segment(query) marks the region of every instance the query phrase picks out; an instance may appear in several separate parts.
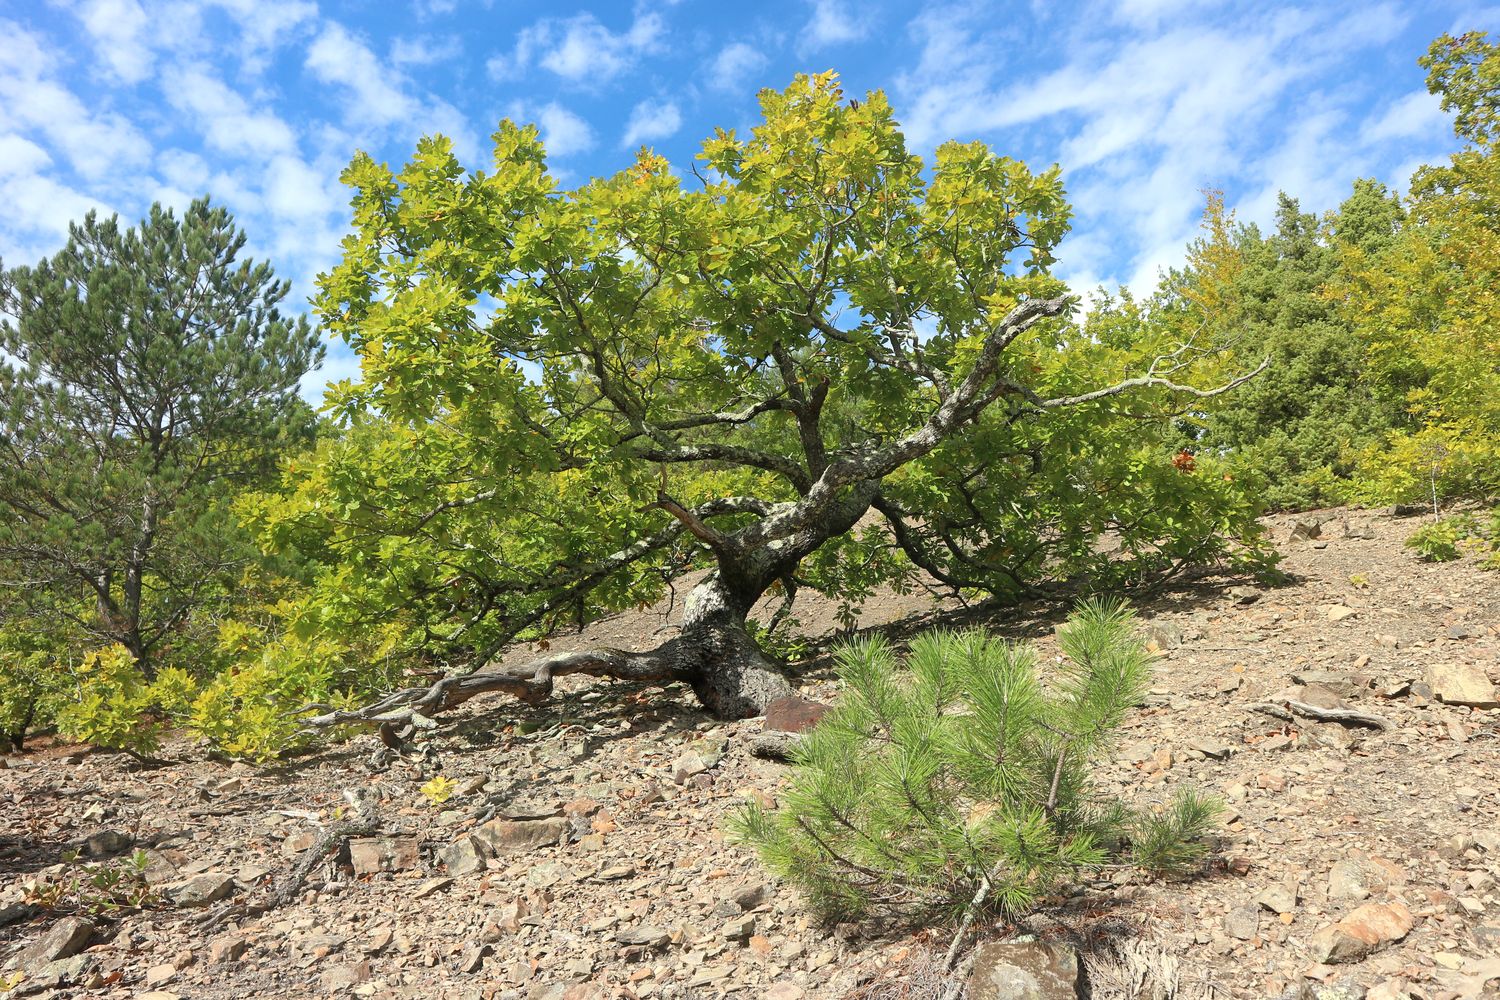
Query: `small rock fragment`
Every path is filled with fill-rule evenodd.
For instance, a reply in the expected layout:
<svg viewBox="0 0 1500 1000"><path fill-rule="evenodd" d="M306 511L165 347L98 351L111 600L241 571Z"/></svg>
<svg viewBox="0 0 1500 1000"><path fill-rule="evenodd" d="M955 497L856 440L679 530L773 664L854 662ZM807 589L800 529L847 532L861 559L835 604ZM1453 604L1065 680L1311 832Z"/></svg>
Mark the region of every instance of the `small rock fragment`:
<svg viewBox="0 0 1500 1000"><path fill-rule="evenodd" d="M817 724L829 710L829 706L793 695L789 695L774 700L766 707L764 729L768 730L795 733L805 732Z"/></svg>
<svg viewBox="0 0 1500 1000"><path fill-rule="evenodd" d="M708 770L709 764L697 751L688 751L679 757L673 764L672 776L674 783L681 785L687 782L691 778Z"/></svg>
<svg viewBox="0 0 1500 1000"><path fill-rule="evenodd" d="M1188 744L1189 749L1193 750L1209 758L1216 759L1226 759L1233 753L1235 748L1228 744L1217 740L1203 738L1191 740Z"/></svg>
<svg viewBox="0 0 1500 1000"><path fill-rule="evenodd" d="M455 880L450 877L437 877L426 881L412 893L412 899L421 899L449 888Z"/></svg>
<svg viewBox="0 0 1500 1000"><path fill-rule="evenodd" d="M178 971L176 967L168 962L150 967L146 973L146 981L149 986L154 987L164 985L176 977Z"/></svg>
<svg viewBox="0 0 1500 1000"><path fill-rule="evenodd" d="M1080 965L1076 951L1066 945L1035 941L1010 941L982 943L976 950L967 995L972 1000L1010 1000L1015 997L1030 1000L1075 1000L1079 992Z"/></svg>
<svg viewBox="0 0 1500 1000"><path fill-rule="evenodd" d="M366 982L371 978L371 968L368 961L360 961L354 963L336 966L323 972L318 981L325 992L335 992L347 990Z"/></svg>
<svg viewBox="0 0 1500 1000"><path fill-rule="evenodd" d="M649 948L665 948L671 941L670 935L666 930L656 927L642 925L633 927L620 929L615 935L615 939L619 944Z"/></svg>
<svg viewBox="0 0 1500 1000"><path fill-rule="evenodd" d="M1232 909L1224 916L1224 929L1230 936L1240 940L1250 940L1259 932L1260 911L1257 905L1244 905Z"/></svg>
<svg viewBox="0 0 1500 1000"><path fill-rule="evenodd" d="M94 926L89 920L70 915L58 921L49 928L32 944L22 949L16 957L16 967L23 971L33 971L49 963L75 955L87 947L94 934Z"/></svg>
<svg viewBox="0 0 1500 1000"><path fill-rule="evenodd" d="M1292 912L1295 908L1297 900L1297 886L1290 884L1270 886L1258 894L1254 899L1257 904L1272 912L1279 914L1286 914Z"/></svg>
<svg viewBox="0 0 1500 1000"><path fill-rule="evenodd" d="M130 834L118 830L106 829L95 832L84 839L82 846L82 853L90 857L105 857L121 853L133 846L134 840Z"/></svg>
<svg viewBox="0 0 1500 1000"><path fill-rule="evenodd" d="M350 864L356 876L370 875L378 872L407 870L420 867L420 841L415 837L365 837L351 839L348 843L348 849Z"/></svg>
<svg viewBox="0 0 1500 1000"><path fill-rule="evenodd" d="M165 893L178 907L203 907L220 900L231 894L234 888L234 880L230 874L219 872L205 872L163 887Z"/></svg>
<svg viewBox="0 0 1500 1000"><path fill-rule="evenodd" d="M1249 586L1235 586L1229 588L1227 592L1230 597L1239 604L1247 605L1254 603L1260 599L1262 595L1259 589Z"/></svg>
<svg viewBox="0 0 1500 1000"><path fill-rule="evenodd" d="M227 934L214 939L209 944L209 962L213 964L219 964L237 960L243 956L248 948L248 944L244 938L233 934Z"/></svg>
<svg viewBox="0 0 1500 1000"><path fill-rule="evenodd" d="M1310 943L1314 960L1326 964L1355 961L1407 935L1415 924L1412 915L1405 906L1399 903L1385 904L1369 903L1358 908L1338 922L1322 929L1314 935Z"/></svg>
<svg viewBox="0 0 1500 1000"><path fill-rule="evenodd" d="M744 943L755 933L757 920L753 913L731 918L722 928L722 936L727 940Z"/></svg>
<svg viewBox="0 0 1500 1000"><path fill-rule="evenodd" d="M478 850L488 858L534 850L563 843L571 828L569 819L559 816L531 819L495 819L483 825L469 835Z"/></svg>
<svg viewBox="0 0 1500 1000"><path fill-rule="evenodd" d="M463 836L451 844L440 853L439 858L444 864L448 873L455 876L461 876L484 870L487 866L486 858L474 840L468 836Z"/></svg>

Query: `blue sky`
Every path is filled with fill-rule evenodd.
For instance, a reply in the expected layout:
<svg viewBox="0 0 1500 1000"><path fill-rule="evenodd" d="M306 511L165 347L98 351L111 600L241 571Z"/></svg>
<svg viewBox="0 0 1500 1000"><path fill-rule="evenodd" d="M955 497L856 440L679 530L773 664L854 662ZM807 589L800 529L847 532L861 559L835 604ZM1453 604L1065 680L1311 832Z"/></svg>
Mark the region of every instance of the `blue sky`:
<svg viewBox="0 0 1500 1000"><path fill-rule="evenodd" d="M230 208L250 234L253 250L292 280L298 309L337 254L348 202L336 176L357 148L398 164L423 132L448 133L466 164L486 164L487 137L502 116L539 123L556 171L571 182L627 166L634 146L645 143L684 165L715 126L751 126L759 87L785 85L797 71L838 70L851 94L879 87L889 94L913 148L925 154L945 138L980 139L1037 167L1060 161L1078 217L1062 249L1060 271L1079 288L1120 283L1146 288L1194 234L1204 187L1220 187L1241 219L1267 222L1280 188L1319 212L1337 205L1355 176L1376 176L1399 189L1419 163L1440 159L1454 147L1447 121L1425 88L1416 59L1442 31L1500 29L1500 7L1453 0L1284 4L1197 0L1105 0L929 3L814 0L539 3L504 0L0 0L0 256L8 265L29 262L61 246L68 222L94 206L136 220L154 199L179 206L205 191ZM323 373L307 381L308 397L319 398L323 380L353 373L356 362L334 344Z"/></svg>

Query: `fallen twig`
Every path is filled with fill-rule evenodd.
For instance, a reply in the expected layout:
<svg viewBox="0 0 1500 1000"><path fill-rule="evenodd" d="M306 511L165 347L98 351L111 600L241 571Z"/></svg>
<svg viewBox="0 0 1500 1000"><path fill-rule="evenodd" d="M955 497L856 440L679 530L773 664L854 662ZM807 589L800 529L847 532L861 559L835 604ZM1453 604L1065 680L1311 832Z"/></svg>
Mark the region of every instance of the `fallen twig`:
<svg viewBox="0 0 1500 1000"><path fill-rule="evenodd" d="M1384 717L1347 708L1325 708L1294 700L1288 700L1281 703L1256 703L1245 706L1246 710L1258 712L1291 722L1298 715L1315 720L1360 725L1386 731L1394 729L1396 725Z"/></svg>
<svg viewBox="0 0 1500 1000"><path fill-rule="evenodd" d="M962 921L946 955L942 968L945 973L952 971L961 951L961 946L966 938L978 910L985 902L991 889L991 884L987 874L981 877L980 885L969 906L966 910Z"/></svg>
<svg viewBox="0 0 1500 1000"><path fill-rule="evenodd" d="M348 817L327 827L309 848L303 851L287 876L278 882L268 899L252 904L226 903L210 911L197 921L200 930L206 932L216 928L231 917L239 919L261 915L291 902L299 893L308 876L332 849L350 837L371 835L379 830L379 818L375 811L373 795L360 796L346 789L344 795L354 811Z"/></svg>

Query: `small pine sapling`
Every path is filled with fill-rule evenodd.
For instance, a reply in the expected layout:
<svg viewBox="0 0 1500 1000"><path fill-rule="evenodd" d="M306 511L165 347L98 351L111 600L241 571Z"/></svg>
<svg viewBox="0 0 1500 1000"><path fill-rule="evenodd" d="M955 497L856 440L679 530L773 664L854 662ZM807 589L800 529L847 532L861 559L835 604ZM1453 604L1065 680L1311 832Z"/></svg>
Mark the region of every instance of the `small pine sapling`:
<svg viewBox="0 0 1500 1000"><path fill-rule="evenodd" d="M1033 907L1068 879L1119 857L1154 872L1184 872L1199 865L1219 804L1190 790L1159 814L1136 813L1095 793L1092 777L1122 720L1148 689L1151 656L1134 633L1132 613L1120 601L1085 602L1058 632L1065 659L1045 686L1039 677L1036 650L977 632L930 631L914 640L904 665L888 643L879 637L852 640L837 653L837 668L846 690L832 710L796 749L789 788L775 812L750 803L734 818L734 834L757 850L766 866L798 887L827 919L852 919L882 911L969 920L980 910L1015 914Z"/></svg>

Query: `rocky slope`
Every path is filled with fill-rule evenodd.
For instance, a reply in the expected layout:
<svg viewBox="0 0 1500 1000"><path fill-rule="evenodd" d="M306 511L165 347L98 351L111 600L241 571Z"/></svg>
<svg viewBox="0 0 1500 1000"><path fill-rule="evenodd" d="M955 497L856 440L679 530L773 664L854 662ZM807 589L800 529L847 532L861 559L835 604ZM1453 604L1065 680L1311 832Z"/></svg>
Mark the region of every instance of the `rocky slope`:
<svg viewBox="0 0 1500 1000"><path fill-rule="evenodd" d="M578 680L540 710L488 699L466 705L414 754L397 759L365 735L324 754L268 769L211 762L186 742L170 746L167 766L145 770L117 757L58 746L4 759L0 787L0 984L17 996L199 998L312 996L546 998L938 996L953 979L934 967L947 933L861 926L818 927L793 893L768 881L747 852L725 841L724 817L747 797L774 802L784 769L746 751L761 721L719 724L695 709L690 695ZM1492 682L1500 678L1500 577L1466 562L1424 565L1399 544L1418 523L1355 510L1301 516L1319 537L1292 539L1293 518L1271 521L1295 582L1274 591L1227 579L1202 580L1137 604L1161 659L1149 703L1131 717L1104 786L1136 802L1160 802L1189 781L1217 792L1231 805L1213 867L1195 880L1160 884L1119 871L1054 902L1022 928L982 928L995 941L1023 929L1084 967L1092 997L1317 995L1431 1000L1500 995L1500 723ZM993 614L934 608L926 595L884 595L866 607L866 622L909 630L933 621L979 623L1051 651L1059 609L1036 605ZM70 847L118 869L133 848L145 851L146 908L96 917L68 910L80 864L59 863ZM600 622L578 641L653 645L669 619L662 609ZM830 701L837 687L822 667L801 676L805 695ZM456 783L446 803L431 805L418 789L438 773ZM264 909L301 860L307 879L284 905ZM811 631L832 627L836 609L809 603L800 616ZM58 896L50 909L23 903L26 888ZM1377 718L1342 722L1308 717L1333 711Z"/></svg>

